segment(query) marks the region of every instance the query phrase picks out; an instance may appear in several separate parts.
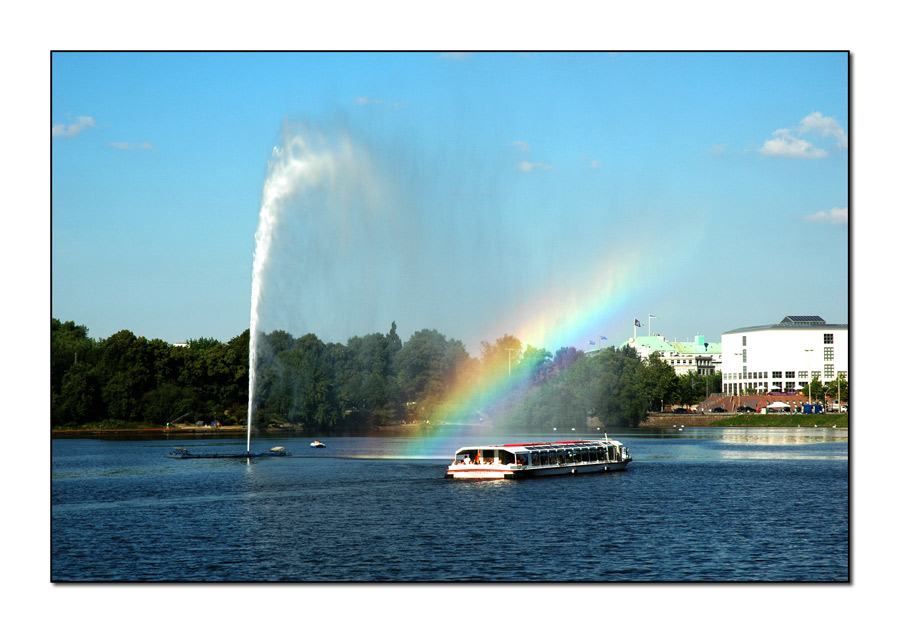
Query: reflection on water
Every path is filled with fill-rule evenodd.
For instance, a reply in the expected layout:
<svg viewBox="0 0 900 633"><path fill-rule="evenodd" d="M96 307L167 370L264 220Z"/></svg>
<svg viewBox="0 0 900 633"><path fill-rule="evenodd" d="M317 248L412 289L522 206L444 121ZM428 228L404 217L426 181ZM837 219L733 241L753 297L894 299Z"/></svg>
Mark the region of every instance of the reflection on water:
<svg viewBox="0 0 900 633"><path fill-rule="evenodd" d="M780 445L803 444L826 442L846 442L848 438L848 429L797 427L799 428L785 428L729 428L721 429L721 441L725 443L762 445Z"/></svg>
<svg viewBox="0 0 900 633"><path fill-rule="evenodd" d="M718 442L729 446L718 454L721 459L815 460L847 460L848 430L831 428L730 428L724 429Z"/></svg>

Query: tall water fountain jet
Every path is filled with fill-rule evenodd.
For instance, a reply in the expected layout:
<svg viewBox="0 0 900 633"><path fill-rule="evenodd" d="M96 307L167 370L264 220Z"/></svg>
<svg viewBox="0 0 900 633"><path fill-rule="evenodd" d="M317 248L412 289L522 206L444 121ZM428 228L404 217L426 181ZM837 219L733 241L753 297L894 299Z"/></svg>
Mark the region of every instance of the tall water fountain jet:
<svg viewBox="0 0 900 633"><path fill-rule="evenodd" d="M252 275L249 358L249 387L247 449L249 454L252 425L256 408L255 401L259 363L261 327L260 322L268 279L276 249L276 236L290 214L297 212L313 213L317 211L293 204L301 194L308 196L302 201L325 200L359 190L360 175L367 176L369 163L354 146L347 135L341 135L332 143L320 132L311 132L307 129L293 130L285 125L283 146L274 148L268 164L267 176L264 184L255 241ZM322 194L319 198L311 193Z"/></svg>

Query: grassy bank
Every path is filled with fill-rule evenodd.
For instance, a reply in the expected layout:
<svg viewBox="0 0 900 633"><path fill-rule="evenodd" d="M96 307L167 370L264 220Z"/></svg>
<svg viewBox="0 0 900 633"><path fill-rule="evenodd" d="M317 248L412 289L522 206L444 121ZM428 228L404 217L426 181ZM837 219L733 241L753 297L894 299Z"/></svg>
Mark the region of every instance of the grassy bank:
<svg viewBox="0 0 900 633"><path fill-rule="evenodd" d="M848 428L848 413L843 413L829 414L743 414L709 422L708 426L725 427L747 426L752 427L829 427Z"/></svg>

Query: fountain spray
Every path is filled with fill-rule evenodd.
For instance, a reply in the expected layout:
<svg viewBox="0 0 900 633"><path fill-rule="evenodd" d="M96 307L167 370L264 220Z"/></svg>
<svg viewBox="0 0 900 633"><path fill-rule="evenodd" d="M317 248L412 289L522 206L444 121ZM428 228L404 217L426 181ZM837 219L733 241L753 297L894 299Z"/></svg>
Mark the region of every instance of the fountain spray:
<svg viewBox="0 0 900 633"><path fill-rule="evenodd" d="M346 189L352 190L359 175L368 175L368 163L346 135L338 136L331 142L321 132L313 132L308 129L292 130L286 123L283 132L283 146L274 148L268 164L267 176L264 184L255 241L252 275L249 357L249 394L247 428L247 450L249 454L252 423L254 415L261 329L260 318L265 298L267 279L276 249L274 245L279 228L291 213L318 213L321 209L310 209L298 204L292 204L299 196L315 192L322 193L327 197L333 194L342 195ZM315 196L311 196L302 200L306 203Z"/></svg>

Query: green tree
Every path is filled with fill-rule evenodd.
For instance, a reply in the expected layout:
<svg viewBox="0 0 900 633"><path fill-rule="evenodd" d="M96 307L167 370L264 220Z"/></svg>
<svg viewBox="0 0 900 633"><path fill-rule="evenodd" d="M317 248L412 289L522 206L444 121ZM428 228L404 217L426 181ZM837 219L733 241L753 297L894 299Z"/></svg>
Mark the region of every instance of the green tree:
<svg viewBox="0 0 900 633"><path fill-rule="evenodd" d="M849 385L842 375L827 384L826 391L829 398L835 399L840 398L840 402L849 402Z"/></svg>
<svg viewBox="0 0 900 633"><path fill-rule="evenodd" d="M84 424L99 419L103 412L100 390L100 385L94 372L84 362L70 368L66 373L63 379L59 400L60 412L60 423Z"/></svg>
<svg viewBox="0 0 900 633"><path fill-rule="evenodd" d="M469 358L462 343L454 339L449 340L438 331L429 329L415 332L396 355L396 366L397 382L401 398L411 409L414 416L428 419L435 415L438 408L455 388Z"/></svg>
<svg viewBox="0 0 900 633"><path fill-rule="evenodd" d="M678 379L673 367L661 359L658 353L654 353L642 364L641 379L642 386L644 394L648 400L650 409L654 411L661 411L666 403L671 404L676 398L678 391Z"/></svg>
<svg viewBox="0 0 900 633"><path fill-rule="evenodd" d="M139 338L127 330L123 330L107 338L101 345L101 357L97 366L103 400L109 417L118 420L142 420L141 402L144 394L153 387L153 357L150 345L144 337Z"/></svg>
<svg viewBox="0 0 900 633"><path fill-rule="evenodd" d="M818 376L814 376L810 382L801 389L801 393L812 400L822 400L824 394L825 388Z"/></svg>
<svg viewBox="0 0 900 633"><path fill-rule="evenodd" d="M595 416L606 426L636 426L646 415L648 407L648 393L655 393L647 388L651 375L628 346L620 350L608 348L591 357L589 362L597 364L598 375L593 387L594 393L592 410Z"/></svg>
<svg viewBox="0 0 900 633"><path fill-rule="evenodd" d="M675 402L686 405L694 405L698 404L707 398L709 394L718 393L721 389L721 373L718 372L712 375L700 375L695 372L687 372L689 373L677 376L678 383L675 396Z"/></svg>

